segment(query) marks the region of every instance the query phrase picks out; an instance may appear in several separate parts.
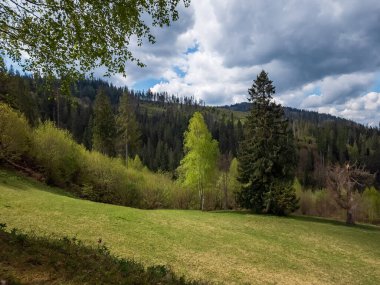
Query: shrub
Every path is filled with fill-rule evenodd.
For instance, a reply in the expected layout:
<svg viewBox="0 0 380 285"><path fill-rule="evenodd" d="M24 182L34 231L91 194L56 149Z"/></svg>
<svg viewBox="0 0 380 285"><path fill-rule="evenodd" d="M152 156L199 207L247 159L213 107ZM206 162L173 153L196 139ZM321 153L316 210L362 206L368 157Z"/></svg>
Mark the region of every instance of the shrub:
<svg viewBox="0 0 380 285"><path fill-rule="evenodd" d="M172 206L173 208L182 209L199 209L199 196L196 190L195 189L187 188L182 187L178 186L177 190L171 192L171 196Z"/></svg>
<svg viewBox="0 0 380 285"><path fill-rule="evenodd" d="M79 161L81 160L80 155L79 146L73 139L68 131L56 128L52 122L45 122L33 131L31 155L38 165L42 167L47 178L50 183L60 186L66 186L76 181L76 177L79 171Z"/></svg>
<svg viewBox="0 0 380 285"><path fill-rule="evenodd" d="M327 189L323 189L321 190L315 191L315 209L318 216L327 217L338 217L340 216L342 211L340 209L337 205L330 191L325 190Z"/></svg>
<svg viewBox="0 0 380 285"><path fill-rule="evenodd" d="M142 264L132 259L121 259L113 255L102 241L99 241L97 246L92 246L86 245L78 239L74 238L63 237L58 239L55 237L38 237L34 234L25 234L15 229L9 232L0 227L0 264L5 264L8 266L0 268L0 276L1 284L46 284L160 284L187 285L206 284L195 281L185 280L185 278L177 276L171 269L161 265L146 267ZM36 274L36 272L46 273L41 280L41 274Z"/></svg>
<svg viewBox="0 0 380 285"><path fill-rule="evenodd" d="M14 110L10 107L4 103L0 103L0 160L2 159L12 161L16 161L28 151L30 146L30 128L24 115Z"/></svg>
<svg viewBox="0 0 380 285"><path fill-rule="evenodd" d="M80 162L81 175L80 178L82 189L81 196L94 201L131 206L138 206L140 198L135 186L128 180L127 170L120 159L111 158L95 151L90 152L81 147L81 157L83 158Z"/></svg>
<svg viewBox="0 0 380 285"><path fill-rule="evenodd" d="M306 190L302 191L302 190L299 192L297 192L297 197L299 197L299 210L301 214L306 215L314 215L316 214L315 209L315 194L310 190Z"/></svg>
<svg viewBox="0 0 380 285"><path fill-rule="evenodd" d="M138 170L143 170L144 166L139 156L137 154L134 159L128 159L128 166L133 169Z"/></svg>
<svg viewBox="0 0 380 285"><path fill-rule="evenodd" d="M373 187L369 188L366 188L362 195L361 208L363 216L364 216L363 219L371 223L375 222L379 220L380 220L380 192Z"/></svg>
<svg viewBox="0 0 380 285"><path fill-rule="evenodd" d="M168 208L172 206L171 204L170 197L171 193L177 190L174 186L174 184L169 177L167 177L165 173L160 173L154 174L149 171L144 171L143 173L145 177L144 182L145 182L142 191L141 190L142 196L142 207L150 209L157 208Z"/></svg>

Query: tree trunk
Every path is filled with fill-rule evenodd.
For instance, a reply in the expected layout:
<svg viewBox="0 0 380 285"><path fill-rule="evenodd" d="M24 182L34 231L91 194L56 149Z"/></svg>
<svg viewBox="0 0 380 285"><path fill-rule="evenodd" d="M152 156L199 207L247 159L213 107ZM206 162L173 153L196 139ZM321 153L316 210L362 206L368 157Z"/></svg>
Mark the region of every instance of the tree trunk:
<svg viewBox="0 0 380 285"><path fill-rule="evenodd" d="M227 192L228 192L227 182L228 178L227 179L227 175L225 172L224 176L223 187L224 194L223 205L223 209L226 210L227 208L227 204L228 196Z"/></svg>
<svg viewBox="0 0 380 285"><path fill-rule="evenodd" d="M199 191L200 205L200 210L203 211L204 209L204 192L203 187L200 187Z"/></svg>
<svg viewBox="0 0 380 285"><path fill-rule="evenodd" d="M128 149L128 129L126 129L126 135L125 150L125 154L126 164L126 168L128 168L128 155L129 157Z"/></svg>
<svg viewBox="0 0 380 285"><path fill-rule="evenodd" d="M346 215L347 213L346 220L346 224L349 225L353 225L355 224L353 216L352 209L347 209Z"/></svg>
<svg viewBox="0 0 380 285"><path fill-rule="evenodd" d="M128 144L126 141L125 148L125 158L126 168L128 168L128 154L129 156L128 151Z"/></svg>
<svg viewBox="0 0 380 285"><path fill-rule="evenodd" d="M59 129L60 125L60 97L59 92L58 90L56 94L57 96L57 126Z"/></svg>

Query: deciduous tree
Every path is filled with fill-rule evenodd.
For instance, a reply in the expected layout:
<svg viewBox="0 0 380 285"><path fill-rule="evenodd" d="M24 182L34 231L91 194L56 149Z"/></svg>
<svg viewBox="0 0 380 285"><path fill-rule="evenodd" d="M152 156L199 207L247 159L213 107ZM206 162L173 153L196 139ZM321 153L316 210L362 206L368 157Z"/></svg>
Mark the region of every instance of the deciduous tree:
<svg viewBox="0 0 380 285"><path fill-rule="evenodd" d="M218 148L218 142L212 138L211 134L208 130L201 113L195 112L189 123L188 129L184 135L184 145L185 155L180 164L179 170L180 178L184 185L195 189L199 192L200 206L200 210L204 209L205 190L208 184L212 183L216 171L217 161L219 153Z"/></svg>
<svg viewBox="0 0 380 285"><path fill-rule="evenodd" d="M179 15L177 7L180 0L139 0L135 1L103 0L75 0L71 1L51 0L0 0L0 49L15 61L22 63L26 70L39 73L45 77L56 77L63 78L86 74L93 71L95 67L106 66L106 74L115 73L125 73L125 61L135 61L139 66L143 66L142 62L133 55L129 47L132 44L142 45L145 38L151 43L156 42L149 26L167 26L173 21L177 20ZM27 54L28 58L23 63L22 54ZM185 6L189 6L190 0L183 0Z"/></svg>
<svg viewBox="0 0 380 285"><path fill-rule="evenodd" d="M364 169L364 167L355 164L351 165L347 163L343 166L338 164L329 167L327 181L328 188L334 195L335 200L340 207L346 211L346 223L349 225L353 225L355 222L353 212L357 205L357 201L355 201L354 196L356 192L364 190L366 186L370 186L374 180L374 176Z"/></svg>

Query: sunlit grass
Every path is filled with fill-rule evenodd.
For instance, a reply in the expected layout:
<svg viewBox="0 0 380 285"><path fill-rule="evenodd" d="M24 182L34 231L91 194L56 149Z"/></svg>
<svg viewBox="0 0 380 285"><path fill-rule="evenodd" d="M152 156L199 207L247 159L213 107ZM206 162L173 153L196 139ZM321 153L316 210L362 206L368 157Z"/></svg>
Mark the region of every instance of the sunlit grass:
<svg viewBox="0 0 380 285"><path fill-rule="evenodd" d="M41 235L53 233L58 236L74 236L90 244L95 244L100 237L109 247L113 253L121 257L132 257L146 265L161 264L169 265L176 272L193 278L231 284L380 284L380 228L368 226L348 227L339 222L309 218L261 216L242 212L211 212L168 210L142 210L97 203L73 198L56 189L49 188L6 172L0 172L0 222L7 223L8 227L16 227L26 231L34 231Z"/></svg>

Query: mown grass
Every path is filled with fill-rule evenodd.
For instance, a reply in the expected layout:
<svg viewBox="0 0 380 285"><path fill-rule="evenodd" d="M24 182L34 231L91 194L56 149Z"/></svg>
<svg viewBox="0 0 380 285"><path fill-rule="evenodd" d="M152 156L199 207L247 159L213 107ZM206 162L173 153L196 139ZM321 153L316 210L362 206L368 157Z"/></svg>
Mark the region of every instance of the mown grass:
<svg viewBox="0 0 380 285"><path fill-rule="evenodd" d="M57 236L74 236L90 245L95 245L100 237L115 255L134 259L148 265L164 264L169 266L179 275L184 275L192 279L198 279L229 284L380 284L380 231L378 227L370 226L347 227L342 223L328 220L302 217L281 217L253 215L245 212L211 212L168 210L142 210L98 203L72 198L57 190L18 177L7 172L0 172L0 221L11 227L16 227L25 231L33 231L39 235L53 234Z"/></svg>

